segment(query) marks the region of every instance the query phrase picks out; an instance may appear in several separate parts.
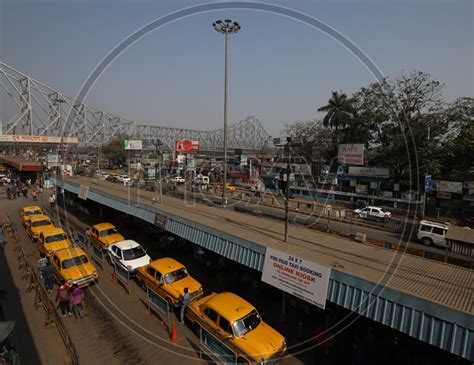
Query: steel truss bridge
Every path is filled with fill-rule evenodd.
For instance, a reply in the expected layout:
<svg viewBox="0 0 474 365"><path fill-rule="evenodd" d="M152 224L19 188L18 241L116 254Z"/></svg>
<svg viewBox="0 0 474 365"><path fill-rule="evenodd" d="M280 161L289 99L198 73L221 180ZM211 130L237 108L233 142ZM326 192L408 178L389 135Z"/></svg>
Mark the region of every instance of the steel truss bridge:
<svg viewBox="0 0 474 365"><path fill-rule="evenodd" d="M1 108L7 113L7 100L10 100L9 108L12 112L3 123L3 134L19 135L57 136L77 137L81 145L99 145L107 142L116 137L126 136L131 138L148 140L159 139L172 150L176 140L182 140L186 139L199 141L203 151L223 151L223 129L209 131L166 127L140 123L126 119L78 102L47 85L42 83L4 63L0 61L0 96ZM252 116L235 123L228 125L228 148L252 151L260 151L271 144L269 136L258 119Z"/></svg>

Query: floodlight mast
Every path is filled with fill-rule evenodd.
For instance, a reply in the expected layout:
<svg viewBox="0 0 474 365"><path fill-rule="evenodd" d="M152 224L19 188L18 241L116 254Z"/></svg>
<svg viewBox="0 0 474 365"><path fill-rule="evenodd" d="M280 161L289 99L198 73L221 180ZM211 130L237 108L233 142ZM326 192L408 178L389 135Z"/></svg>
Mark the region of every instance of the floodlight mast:
<svg viewBox="0 0 474 365"><path fill-rule="evenodd" d="M227 76L228 72L227 70L228 66L228 37L229 33L237 33L241 28L240 24L236 22L229 19L225 19L224 21L218 20L212 24L216 31L224 34L225 42L225 59L224 63L225 67L224 84L224 128L223 132L224 134L223 138L224 160L223 182L222 205L223 208L226 208L227 204L227 146L228 142L227 113L227 96L228 80Z"/></svg>

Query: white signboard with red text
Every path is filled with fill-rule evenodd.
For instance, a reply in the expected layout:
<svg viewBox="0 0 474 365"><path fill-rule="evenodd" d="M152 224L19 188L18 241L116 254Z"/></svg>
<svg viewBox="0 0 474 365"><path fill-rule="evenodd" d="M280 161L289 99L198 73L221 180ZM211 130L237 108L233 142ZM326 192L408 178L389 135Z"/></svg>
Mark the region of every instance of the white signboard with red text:
<svg viewBox="0 0 474 365"><path fill-rule="evenodd" d="M261 280L284 291L321 308L325 309L328 288L331 269L328 267L314 263L302 258L267 247Z"/></svg>
<svg viewBox="0 0 474 365"><path fill-rule="evenodd" d="M184 140L179 141L179 140L175 142L175 151L177 152L181 152L190 153L199 152L200 148L199 142L198 141Z"/></svg>

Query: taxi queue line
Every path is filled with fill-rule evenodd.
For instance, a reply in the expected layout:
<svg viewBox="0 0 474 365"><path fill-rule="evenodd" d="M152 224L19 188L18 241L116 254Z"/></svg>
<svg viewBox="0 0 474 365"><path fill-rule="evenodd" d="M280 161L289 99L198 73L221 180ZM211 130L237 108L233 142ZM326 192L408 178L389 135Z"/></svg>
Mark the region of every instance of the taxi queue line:
<svg viewBox="0 0 474 365"><path fill-rule="evenodd" d="M163 258L152 261L140 245L134 241L125 239L111 223L99 223L90 228L88 234L90 242L93 246L107 253L107 260L119 264L133 276L144 290L150 288L167 301L170 309L180 307L187 287L191 304L187 305L186 318L194 331L198 334L200 328L209 331L227 346L236 356L237 364L260 363L277 360L287 352L286 339L269 325L263 322L256 309L249 303L235 294L227 292L205 296L201 284L189 275L185 267L173 258ZM69 237L63 229L54 226L50 218L37 206L28 206L21 209L22 222L29 237L37 243L41 254L47 257L54 270L56 282L64 281L69 285L75 284L79 287L85 287L98 281L98 272L85 251L81 248L73 246Z"/></svg>

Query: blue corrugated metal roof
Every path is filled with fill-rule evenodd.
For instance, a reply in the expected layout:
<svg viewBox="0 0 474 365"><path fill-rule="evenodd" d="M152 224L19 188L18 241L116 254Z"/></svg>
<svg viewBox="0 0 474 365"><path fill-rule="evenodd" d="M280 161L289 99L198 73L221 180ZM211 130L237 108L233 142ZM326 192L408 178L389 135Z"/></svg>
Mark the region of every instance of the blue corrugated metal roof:
<svg viewBox="0 0 474 365"><path fill-rule="evenodd" d="M470 360L474 360L474 343L473 316L382 286L340 271L332 270L328 290L328 300L345 308L388 326L413 337ZM142 205L131 205L129 201L116 196L90 189L88 198L99 203L139 218L154 224L155 212L167 217L165 229L181 237L230 259L257 270L262 271L266 248L260 245L223 232L165 212L153 207ZM80 186L65 182L63 188L78 195Z"/></svg>

